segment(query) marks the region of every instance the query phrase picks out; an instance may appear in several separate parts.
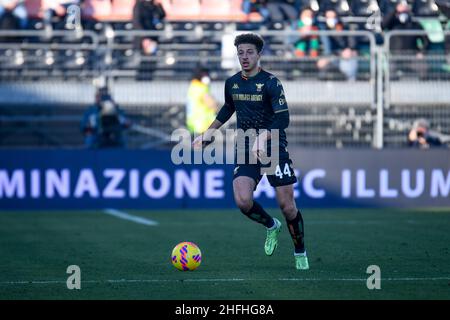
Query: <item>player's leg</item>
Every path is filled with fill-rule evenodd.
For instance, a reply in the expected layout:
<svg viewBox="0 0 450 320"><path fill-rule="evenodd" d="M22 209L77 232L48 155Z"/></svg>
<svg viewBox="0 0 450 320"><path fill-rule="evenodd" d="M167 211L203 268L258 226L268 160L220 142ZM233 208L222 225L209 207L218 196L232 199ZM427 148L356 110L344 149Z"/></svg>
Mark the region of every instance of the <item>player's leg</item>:
<svg viewBox="0 0 450 320"><path fill-rule="evenodd" d="M285 217L290 234L294 243L294 252L296 268L305 270L309 268L304 242L304 225L302 216L295 203L293 186L297 181L293 167L292 162L287 155L284 155L282 160L276 166L275 171L268 175L268 179L271 185L275 188L277 201L282 212Z"/></svg>
<svg viewBox="0 0 450 320"><path fill-rule="evenodd" d="M247 216L251 219L263 225L268 228L272 227L274 224L273 218L253 199L253 192L256 186L256 182L253 178L246 176L237 176L233 181L233 187L234 197L236 204L243 214Z"/></svg>
<svg viewBox="0 0 450 320"><path fill-rule="evenodd" d="M281 222L275 218L273 218L262 208L260 204L253 199L253 192L259 180L259 170L252 172L251 168L236 167L239 169L235 171L235 177L233 181L233 188L235 201L241 212L251 219L265 226L267 231L266 241L265 242L265 253L268 255L272 255L278 244L277 236L281 228Z"/></svg>
<svg viewBox="0 0 450 320"><path fill-rule="evenodd" d="M280 186L275 188L276 192L276 198L279 206L286 220L289 232L290 232L294 245L295 249L295 253L301 253L305 252L304 237L304 227L303 218L301 214L296 205L294 198L294 192L293 185L288 185L284 186Z"/></svg>
<svg viewBox="0 0 450 320"><path fill-rule="evenodd" d="M282 212L285 217L287 223L288 229L294 244L294 253L296 265L296 268L304 270L309 269L308 259L307 259L304 240L304 225L303 218L295 203L293 184L288 185L275 187L277 201Z"/></svg>

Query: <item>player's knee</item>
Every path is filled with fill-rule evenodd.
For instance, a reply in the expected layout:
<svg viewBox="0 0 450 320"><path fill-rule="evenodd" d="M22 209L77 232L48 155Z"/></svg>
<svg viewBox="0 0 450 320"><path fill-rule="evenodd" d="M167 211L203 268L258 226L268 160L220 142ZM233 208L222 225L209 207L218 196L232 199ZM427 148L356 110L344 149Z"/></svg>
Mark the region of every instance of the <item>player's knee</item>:
<svg viewBox="0 0 450 320"><path fill-rule="evenodd" d="M291 218L295 218L297 211L297 209L295 203L291 201L284 201L286 202L281 202L279 205L281 210L286 217L288 218L293 217Z"/></svg>
<svg viewBox="0 0 450 320"><path fill-rule="evenodd" d="M240 198L236 198L236 204L241 211L242 212L245 214L247 214L251 209L253 205L253 200L250 198L238 197Z"/></svg>

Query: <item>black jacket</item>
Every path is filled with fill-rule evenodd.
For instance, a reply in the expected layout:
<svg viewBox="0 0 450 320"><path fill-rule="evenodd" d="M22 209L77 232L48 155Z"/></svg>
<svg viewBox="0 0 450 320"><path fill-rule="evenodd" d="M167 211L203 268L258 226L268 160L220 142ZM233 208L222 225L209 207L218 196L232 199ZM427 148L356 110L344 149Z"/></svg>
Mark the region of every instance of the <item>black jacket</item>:
<svg viewBox="0 0 450 320"><path fill-rule="evenodd" d="M139 30L155 30L155 25L154 23L155 19L160 20L160 21L164 19L166 15L164 9L161 4L156 4L154 1L138 0L135 5L133 9L133 25L134 29Z"/></svg>
<svg viewBox="0 0 450 320"><path fill-rule="evenodd" d="M391 52L395 53L399 53L407 51L424 52L428 44L428 40L426 36L422 35L402 35L400 36L394 36L391 38L389 47ZM400 22L396 11L394 10L385 16L383 20L381 25L384 30L414 30L423 31L422 27L411 19L411 13L408 20L404 23ZM422 46L419 46L419 40L422 42Z"/></svg>

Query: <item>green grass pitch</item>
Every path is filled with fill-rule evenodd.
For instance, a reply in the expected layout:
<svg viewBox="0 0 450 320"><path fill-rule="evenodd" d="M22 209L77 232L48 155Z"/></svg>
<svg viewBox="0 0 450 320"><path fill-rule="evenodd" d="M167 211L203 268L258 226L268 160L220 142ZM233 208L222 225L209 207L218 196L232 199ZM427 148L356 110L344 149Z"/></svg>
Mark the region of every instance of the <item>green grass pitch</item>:
<svg viewBox="0 0 450 320"><path fill-rule="evenodd" d="M147 226L107 215L100 211L72 211L0 212L0 299L150 299L154 300L225 299L292 300L315 299L450 299L450 209L432 209L398 210L380 208L376 209L303 210L307 249L311 269L307 271L294 270L293 246L285 225L278 210L268 210L284 223L279 240L279 246L272 257L265 256L263 246L265 238L265 228L249 220L237 210L165 211L124 211L130 214L157 221L159 226ZM189 272L178 271L171 265L170 256L173 247L180 241L192 241L200 246L203 256L202 264L197 270ZM69 290L66 286L67 275L66 270L69 265L78 265L81 269L81 290ZM366 285L368 265L378 265L381 270L381 290L369 290Z"/></svg>

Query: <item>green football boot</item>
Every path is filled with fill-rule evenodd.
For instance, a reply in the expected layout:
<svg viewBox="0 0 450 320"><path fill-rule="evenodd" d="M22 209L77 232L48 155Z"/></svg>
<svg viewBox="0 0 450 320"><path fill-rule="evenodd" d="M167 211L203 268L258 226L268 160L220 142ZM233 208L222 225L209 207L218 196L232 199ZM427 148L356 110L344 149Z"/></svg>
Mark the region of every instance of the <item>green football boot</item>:
<svg viewBox="0 0 450 320"><path fill-rule="evenodd" d="M299 254L295 255L294 253L295 263L295 265L297 270L308 270L309 268L308 257L307 259L306 252L304 253L306 254Z"/></svg>
<svg viewBox="0 0 450 320"><path fill-rule="evenodd" d="M277 247L278 243L278 235L281 229L282 224L281 223L278 219L274 218L273 217L276 227L272 230L267 229L267 234L265 244L265 251L266 255L271 256Z"/></svg>

